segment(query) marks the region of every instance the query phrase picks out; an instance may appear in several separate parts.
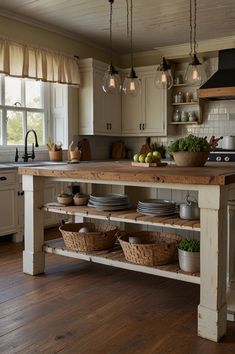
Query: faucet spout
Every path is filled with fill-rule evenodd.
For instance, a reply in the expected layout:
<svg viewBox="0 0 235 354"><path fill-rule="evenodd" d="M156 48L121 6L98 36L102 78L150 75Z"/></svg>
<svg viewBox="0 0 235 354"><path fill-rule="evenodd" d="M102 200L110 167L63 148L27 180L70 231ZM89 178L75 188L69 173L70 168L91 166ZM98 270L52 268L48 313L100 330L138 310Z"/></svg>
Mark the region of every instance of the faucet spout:
<svg viewBox="0 0 235 354"><path fill-rule="evenodd" d="M34 151L31 152L33 153L28 153L27 148L28 140L28 136L31 131L34 135L35 141L35 147L39 147L37 135L35 130L33 129L29 129L26 133L25 137L25 141L24 154L23 159L26 163L28 160L28 158L30 158L34 159L35 157Z"/></svg>

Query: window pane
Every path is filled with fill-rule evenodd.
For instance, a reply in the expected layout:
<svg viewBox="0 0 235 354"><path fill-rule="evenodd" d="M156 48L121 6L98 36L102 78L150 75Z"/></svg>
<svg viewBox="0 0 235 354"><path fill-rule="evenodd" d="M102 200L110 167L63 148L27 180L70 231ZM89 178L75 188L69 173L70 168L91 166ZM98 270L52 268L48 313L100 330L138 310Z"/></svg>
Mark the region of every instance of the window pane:
<svg viewBox="0 0 235 354"><path fill-rule="evenodd" d="M41 89L43 83L39 81L31 80L26 80L25 82L26 100L26 107L37 108L42 108L42 104Z"/></svg>
<svg viewBox="0 0 235 354"><path fill-rule="evenodd" d="M21 79L17 78L10 77L6 76L5 79L5 104L8 105L22 105L21 88Z"/></svg>
<svg viewBox="0 0 235 354"><path fill-rule="evenodd" d="M27 129L33 129L35 130L37 134L38 140L39 145L43 145L45 144L44 139L44 133L43 135L44 127L44 113L32 112L28 112L27 115ZM30 134L28 138L28 141L31 145L34 141L34 135L32 134Z"/></svg>
<svg viewBox="0 0 235 354"><path fill-rule="evenodd" d="M23 141L23 114L22 112L12 111L7 111L7 145L17 145L25 143Z"/></svg>

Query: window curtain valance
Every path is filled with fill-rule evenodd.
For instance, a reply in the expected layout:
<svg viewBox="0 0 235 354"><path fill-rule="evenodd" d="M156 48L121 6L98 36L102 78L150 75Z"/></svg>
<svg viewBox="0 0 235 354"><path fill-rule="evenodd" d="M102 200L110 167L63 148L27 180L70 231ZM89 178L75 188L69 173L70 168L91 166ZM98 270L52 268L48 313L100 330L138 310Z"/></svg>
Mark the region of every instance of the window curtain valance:
<svg viewBox="0 0 235 354"><path fill-rule="evenodd" d="M5 39L0 39L0 73L4 73L4 74L17 77L30 78L47 82L51 82L74 85L79 85L80 83L79 67L77 58L48 50L19 43Z"/></svg>

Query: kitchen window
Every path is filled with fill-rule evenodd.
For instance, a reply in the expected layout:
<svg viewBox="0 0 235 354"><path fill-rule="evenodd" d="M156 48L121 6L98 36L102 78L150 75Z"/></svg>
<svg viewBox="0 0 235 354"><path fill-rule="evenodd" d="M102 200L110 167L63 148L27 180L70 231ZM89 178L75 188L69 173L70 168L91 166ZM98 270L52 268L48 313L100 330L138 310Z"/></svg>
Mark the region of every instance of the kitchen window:
<svg viewBox="0 0 235 354"><path fill-rule="evenodd" d="M48 115L47 115L49 104L49 85L42 82L30 79L25 79L1 75L0 76L0 146L5 147L24 145L24 138L28 129L33 129L37 132L38 140L40 146L45 145L46 142L50 133L48 128ZM28 141L30 144L34 142L34 137L30 133Z"/></svg>

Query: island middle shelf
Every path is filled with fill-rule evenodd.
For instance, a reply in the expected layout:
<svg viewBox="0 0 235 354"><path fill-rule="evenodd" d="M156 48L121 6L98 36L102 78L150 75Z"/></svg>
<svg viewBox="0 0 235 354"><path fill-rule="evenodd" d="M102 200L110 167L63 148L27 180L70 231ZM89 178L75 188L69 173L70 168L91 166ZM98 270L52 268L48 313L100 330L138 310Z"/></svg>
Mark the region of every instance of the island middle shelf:
<svg viewBox="0 0 235 354"><path fill-rule="evenodd" d="M144 225L148 225L162 227L185 230L194 231L200 231L200 220L183 220L176 214L165 216L159 216L143 215L139 213L133 208L125 210L119 211L103 211L93 208L86 206L54 206L49 203L43 206L43 209L48 212L60 213L61 214L77 216L83 217L103 220L110 221L115 221L129 223Z"/></svg>

